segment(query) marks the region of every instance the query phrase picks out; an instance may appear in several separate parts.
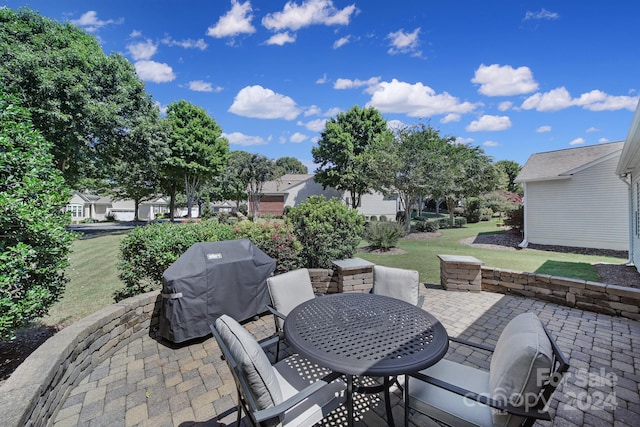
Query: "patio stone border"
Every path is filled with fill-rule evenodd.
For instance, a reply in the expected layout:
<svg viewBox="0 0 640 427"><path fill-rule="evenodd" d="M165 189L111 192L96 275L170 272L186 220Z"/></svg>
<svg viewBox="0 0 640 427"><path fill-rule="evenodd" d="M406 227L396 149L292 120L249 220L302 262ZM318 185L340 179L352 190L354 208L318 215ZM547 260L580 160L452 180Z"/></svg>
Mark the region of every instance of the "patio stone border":
<svg viewBox="0 0 640 427"><path fill-rule="evenodd" d="M32 353L14 372L0 388L0 412L3 426L44 426L55 417L60 405L68 396L69 392L87 376L98 365L128 343L157 329L158 321L160 292L156 291L127 299L107 307L74 323L58 332Z"/></svg>

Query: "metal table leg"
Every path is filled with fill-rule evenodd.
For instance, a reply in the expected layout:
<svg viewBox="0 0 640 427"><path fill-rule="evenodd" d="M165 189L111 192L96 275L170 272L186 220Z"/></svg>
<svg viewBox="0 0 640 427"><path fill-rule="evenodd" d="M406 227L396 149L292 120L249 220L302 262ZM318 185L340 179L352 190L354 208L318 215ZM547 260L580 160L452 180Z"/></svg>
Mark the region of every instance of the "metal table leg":
<svg viewBox="0 0 640 427"><path fill-rule="evenodd" d="M353 395L353 375L347 375L347 423L348 427L353 427L354 421Z"/></svg>

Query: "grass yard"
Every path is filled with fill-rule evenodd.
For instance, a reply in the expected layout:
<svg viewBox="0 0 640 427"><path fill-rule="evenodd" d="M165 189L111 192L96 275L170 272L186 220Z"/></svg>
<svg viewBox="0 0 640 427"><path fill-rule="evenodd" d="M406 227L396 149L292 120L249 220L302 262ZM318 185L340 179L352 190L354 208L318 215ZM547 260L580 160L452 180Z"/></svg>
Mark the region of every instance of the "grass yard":
<svg viewBox="0 0 640 427"><path fill-rule="evenodd" d="M414 240L402 239L398 246L408 253L395 255L378 255L358 252L357 256L377 264L395 267L415 269L419 271L421 282L440 283L438 254L469 255L474 256L489 266L514 270L542 273L598 281L599 277L590 263L597 262L622 263L623 259L530 250L514 251L482 249L460 244L460 240L483 233L496 233L495 221L467 225L459 229L442 230L443 236L429 240ZM74 241L67 274L70 279L62 299L53 306L48 316L40 320L42 324L50 326L70 324L113 303L113 292L123 286L118 277L117 262L119 251L119 244L124 235L116 234Z"/></svg>

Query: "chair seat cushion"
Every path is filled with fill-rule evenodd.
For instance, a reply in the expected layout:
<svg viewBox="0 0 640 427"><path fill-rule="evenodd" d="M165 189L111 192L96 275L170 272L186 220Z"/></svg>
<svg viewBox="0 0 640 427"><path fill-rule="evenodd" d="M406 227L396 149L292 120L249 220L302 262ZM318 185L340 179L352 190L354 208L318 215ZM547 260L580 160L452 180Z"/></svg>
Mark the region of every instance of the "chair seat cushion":
<svg viewBox="0 0 640 427"><path fill-rule="evenodd" d="M492 416L492 411L490 407L470 400L431 384L409 377L409 398L411 407L430 417L441 421L449 425L460 426L489 426L493 425ZM443 359L434 365L420 372L421 373L479 394L488 396L489 390L489 373L469 366Z"/></svg>
<svg viewBox="0 0 640 427"><path fill-rule="evenodd" d="M345 401L346 384L340 380L336 380L321 389L286 412L282 421L283 425L312 425L322 420L325 416L338 407ZM318 365L299 355L293 355L273 365L282 395L283 400L293 396L306 387L328 375L331 371Z"/></svg>
<svg viewBox="0 0 640 427"><path fill-rule="evenodd" d="M232 318L226 315L222 315L215 322L215 327L237 363L247 382L259 409L265 409L276 405L283 400L281 389L275 371L263 350L255 339L245 328Z"/></svg>
<svg viewBox="0 0 640 427"><path fill-rule="evenodd" d="M523 313L512 319L501 333L491 360L490 371L489 388L492 398L500 402L509 403L517 407L531 407L536 406L538 397L544 381L548 379L552 368L553 352L551 343L538 317L533 313ZM514 425L518 420L509 420L509 416L496 414L494 422L499 425Z"/></svg>

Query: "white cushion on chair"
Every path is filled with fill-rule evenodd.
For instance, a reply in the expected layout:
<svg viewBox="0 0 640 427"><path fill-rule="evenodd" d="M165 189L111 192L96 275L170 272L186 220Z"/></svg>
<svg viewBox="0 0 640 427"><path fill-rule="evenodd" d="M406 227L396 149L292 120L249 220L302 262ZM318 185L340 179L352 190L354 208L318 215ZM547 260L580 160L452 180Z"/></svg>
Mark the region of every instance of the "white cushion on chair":
<svg viewBox="0 0 640 427"><path fill-rule="evenodd" d="M452 426L468 427L473 426L492 426L492 411L490 407L467 399L434 385L409 377L409 383L410 407L418 410L418 411ZM489 373L469 366L443 359L438 363L420 372L432 377L477 393L486 396L488 395Z"/></svg>
<svg viewBox="0 0 640 427"><path fill-rule="evenodd" d="M302 268L267 278L267 283L272 301L274 306L278 311L286 316L294 308L303 302L315 298L311 281L307 268ZM282 328L284 321L278 317L279 328Z"/></svg>
<svg viewBox="0 0 640 427"><path fill-rule="evenodd" d="M400 299L415 305L418 303L419 295L419 273L415 270L397 268L374 265L374 278L373 293Z"/></svg>
<svg viewBox="0 0 640 427"><path fill-rule="evenodd" d="M489 383L489 389L493 399L520 407L527 405L536 406L536 397L543 385L543 381L548 378L552 368L553 352L551 344L538 317L533 313L524 313L517 316L510 321L500 335L491 359ZM496 414L493 421L497 425L513 425L522 420L520 417Z"/></svg>
<svg viewBox="0 0 640 427"><path fill-rule="evenodd" d="M338 380L331 383L287 411L282 420L283 425L311 425L316 424L332 411L344 402L346 385L343 381ZM331 371L316 364L303 357L295 354L273 365L284 400L296 394L306 387L328 375Z"/></svg>
<svg viewBox="0 0 640 427"><path fill-rule="evenodd" d="M245 328L232 318L227 315L222 315L215 322L215 327L239 366L247 381L259 409L264 409L274 406L283 401L282 393L279 385L279 381L274 369L263 350L255 339Z"/></svg>

